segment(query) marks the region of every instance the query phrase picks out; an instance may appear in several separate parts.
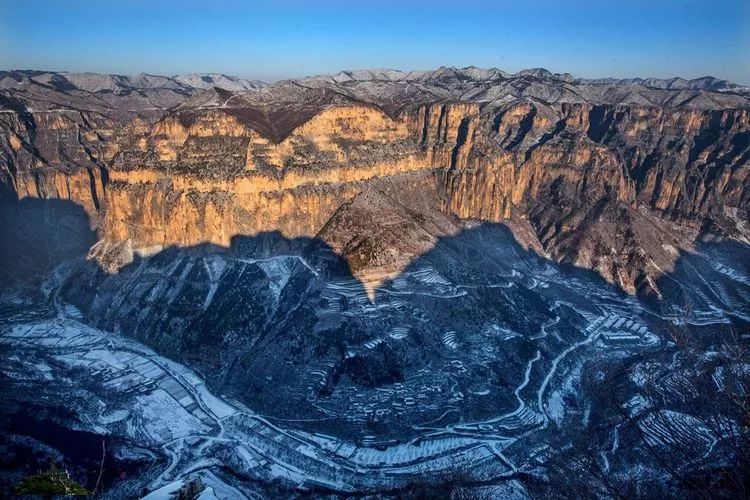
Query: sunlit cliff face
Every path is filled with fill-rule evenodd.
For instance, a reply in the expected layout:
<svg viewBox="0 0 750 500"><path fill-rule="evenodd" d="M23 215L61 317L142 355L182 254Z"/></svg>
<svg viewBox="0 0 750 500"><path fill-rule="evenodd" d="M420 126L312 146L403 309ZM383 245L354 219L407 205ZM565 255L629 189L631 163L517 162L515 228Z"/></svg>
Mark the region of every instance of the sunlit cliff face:
<svg viewBox="0 0 750 500"><path fill-rule="evenodd" d="M6 114L2 116L6 159L13 161L5 179L18 197L63 198L81 204L99 229L99 237L109 244L126 241L134 249L211 243L228 248L234 236L276 231L287 237L321 237L352 261L352 267L363 273L397 269L426 249L437 236L455 231L459 218L510 222L528 245L556 259L592 269L630 292L653 287L652 277L671 267L676 248L687 249L705 227L721 227L721 234L746 238L742 223L749 201L750 118L747 108L706 103L699 106L568 102L559 96L547 101L535 97L490 99L495 87L464 101L394 90L395 84L386 89L392 97L351 98L359 87L331 90L280 87L273 91L219 98L216 105L183 105L156 117L109 117L81 111ZM425 232L420 224L401 229L401 238L392 239L384 229L389 220L416 221L426 217L441 221ZM366 252L352 242L365 238L375 250Z"/></svg>

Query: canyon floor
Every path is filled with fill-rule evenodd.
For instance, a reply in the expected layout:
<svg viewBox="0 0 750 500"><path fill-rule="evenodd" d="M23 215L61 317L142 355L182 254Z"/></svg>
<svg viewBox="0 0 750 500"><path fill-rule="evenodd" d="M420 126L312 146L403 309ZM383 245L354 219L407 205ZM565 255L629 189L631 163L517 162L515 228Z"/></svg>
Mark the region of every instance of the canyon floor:
<svg viewBox="0 0 750 500"><path fill-rule="evenodd" d="M233 273L246 273L246 286L273 289L283 283L284 294L297 295L310 279L322 280L312 311L317 318L315 329L285 329L285 339L271 339L242 352L251 359L235 380L207 380L199 371L160 355L136 340L91 326L76 306L65 301L66 285L82 261L61 263L42 283L42 296L22 290L6 291L2 298L4 402L6 464L57 456L84 476L94 474L104 449L107 467L106 494L114 499L153 490L176 490L187 481L200 478L210 499L300 494L443 494L459 491L476 495L528 497L555 491L600 490L608 483L620 491L647 492L664 483L683 488L665 475L663 462L688 477L706 466L732 468L731 441L719 410L701 400L700 390L724 391L748 366L726 351L727 340L750 325L750 250L741 247L709 245L698 254L685 256L668 279L691 307L662 303L660 310L647 306L587 271L558 265L522 249L504 226L474 223L376 288L373 299L355 277L331 274L304 251L253 258L214 254L190 258L190 265L212 270L210 285L193 300L203 306L221 302L224 279L237 291ZM342 331L346 345L327 348L326 332L349 320L358 323L358 342ZM288 351L293 338L314 344L315 357ZM179 290L190 275L174 264L170 291ZM258 393L259 398L236 398L243 390Z"/></svg>

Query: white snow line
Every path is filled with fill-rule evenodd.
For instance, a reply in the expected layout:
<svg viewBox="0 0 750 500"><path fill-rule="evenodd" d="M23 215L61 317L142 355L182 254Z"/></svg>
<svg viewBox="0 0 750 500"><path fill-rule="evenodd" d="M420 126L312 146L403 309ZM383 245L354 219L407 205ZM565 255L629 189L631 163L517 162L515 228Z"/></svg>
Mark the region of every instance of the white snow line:
<svg viewBox="0 0 750 500"><path fill-rule="evenodd" d="M544 402L544 393L556 371L559 362L572 351L583 345L589 344L598 338L601 334L598 330L598 323L594 328L594 330L586 339L571 346L565 350L553 360L552 366L542 383L538 392L538 400L537 402L539 411L542 413L545 421L544 426L548 425L549 417Z"/></svg>

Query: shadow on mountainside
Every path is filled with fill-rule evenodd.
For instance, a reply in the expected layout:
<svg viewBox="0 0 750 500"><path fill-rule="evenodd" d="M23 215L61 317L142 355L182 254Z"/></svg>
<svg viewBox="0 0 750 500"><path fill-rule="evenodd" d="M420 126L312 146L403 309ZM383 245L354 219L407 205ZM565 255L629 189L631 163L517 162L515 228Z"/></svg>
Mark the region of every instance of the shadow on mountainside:
<svg viewBox="0 0 750 500"><path fill-rule="evenodd" d="M234 236L228 248L206 243L186 248L168 247L149 257L134 256L133 261L112 274L90 260L73 278L64 291L65 298L81 308L99 327L132 335L168 355L200 365L203 369L223 371L225 384L234 382L227 367L248 365L240 352L261 352L282 342L294 361L310 361L334 351L341 357L350 346L375 339L377 329L399 328L398 320L420 333L424 323L435 323L445 330L483 329L503 318L497 327L520 333L531 332L550 319L550 300L558 298L574 306L587 306L585 295L564 293L565 281L583 283L592 289L604 289L615 299L626 296L594 272L550 261L521 246L504 224L484 223L471 225L454 236L440 237L432 249L414 259L400 274L379 285L371 303L361 282L353 276L347 261L322 241L314 238L287 238L277 231L250 236ZM0 244L3 284L37 279L63 260L84 255L97 238L83 209L66 200L5 200L2 206L4 236ZM750 301L747 289L750 249L741 243L727 241L701 245L702 254L683 254L675 263L674 271L657 281L663 295L661 302L648 302L654 310L687 305L701 310L723 304L728 312ZM373 384L399 378L398 369L386 377L358 366L360 382Z"/></svg>
<svg viewBox="0 0 750 500"><path fill-rule="evenodd" d="M647 355L659 356L668 339L668 321L638 309L638 302L591 271L555 263L521 246L505 224L469 223L458 234L439 238L432 249L415 258L406 268L377 287L372 301L345 259L317 238L288 238L276 231L232 238L229 248L210 244L166 248L151 256L138 256L116 272L109 272L92 259L76 269L61 289L63 300L78 307L90 322L101 328L131 336L201 373L215 393L234 397L273 421L358 441L373 435L383 444L410 439L421 432L488 421L517 411L520 401L528 419L515 430L511 424L477 426L478 432L501 432L512 437L556 418L550 406L551 390L542 391L554 374L568 377L573 370L567 362L620 368ZM657 282L664 298L650 311L696 324L695 334L702 337L723 314L741 334L748 331L750 312L750 249L745 245L728 241L701 245L701 254L681 254L672 271ZM44 272L65 258L82 257L95 238L83 211L68 201L22 200L11 213L30 217L16 222L18 238L31 238L3 245L3 257L13 262L29 258L21 278L40 280ZM610 359L594 343L586 344L586 327L613 311L623 318L640 322L661 339L657 346L631 346ZM572 382L563 404L576 415L586 406L583 382ZM557 367L560 357L578 343L587 346L574 353Z"/></svg>
<svg viewBox="0 0 750 500"><path fill-rule="evenodd" d="M97 236L84 209L72 201L53 199L45 200L29 198L18 200L9 195L0 195L0 284L0 288L31 282L36 282L57 265L69 259L85 255L90 247L96 242Z"/></svg>
<svg viewBox="0 0 750 500"><path fill-rule="evenodd" d="M661 292L663 299L659 305L663 311L666 305L675 308L682 308L685 313L689 315L694 311L706 311L715 310L722 311L743 321L746 329L750 329L750 262L750 246L742 242L734 240L700 242L696 244L696 253L681 252L669 274L662 274L657 281L657 286Z"/></svg>
<svg viewBox="0 0 750 500"><path fill-rule="evenodd" d="M228 248L206 243L185 248L169 247L149 257L139 257L113 274L91 261L70 279L62 292L65 300L77 306L98 327L135 337L161 353L199 370L216 390L237 397L262 413L280 419L295 415L322 423L310 425L315 429L356 434L408 433L417 422L415 412L397 422L385 417L386 427L374 419L366 426L332 418L364 393L408 380L422 388L438 407L459 405L448 421L484 419L513 409L517 403L513 390L537 351L546 361L535 364L530 377L541 377L550 360L578 341L585 326L612 304L638 316L633 299L592 271L556 263L522 247L503 224L484 223L470 225L456 235L441 237L430 251L416 257L402 272L378 286L371 301L363 284L353 275L346 260L316 238L287 238L278 232L233 237ZM742 282L730 279L725 292L699 304L694 297L705 297L705 283L726 275L705 267L702 274L683 275L692 264L691 255L675 267L680 278L664 277L666 297L651 310L678 315L689 297L701 311L717 307L738 314L748 303ZM664 328L657 317L646 323L650 329ZM443 411L427 412L420 419L438 418ZM437 394L429 396L428 387L440 388ZM720 253L726 244L712 245Z"/></svg>
<svg viewBox="0 0 750 500"><path fill-rule="evenodd" d="M64 299L80 308L91 322L102 328L132 336L165 354L200 369L215 386L272 409L279 396L269 386L289 388L291 401L332 395L342 377L356 385L369 388L401 381L414 370L430 369L435 359L446 360L445 346L462 345L466 348L450 355L465 364L480 353L487 332L510 337L520 355L490 348L496 361L464 376L468 383L472 376L502 384L502 378L521 377L529 353L539 348L539 327L555 320L555 340L546 337L541 341L551 354L570 341L587 322L581 311L594 315L602 311L591 298L618 303L629 297L592 271L553 262L521 246L506 225L493 223L471 224L457 234L439 238L432 249L417 257L400 273L378 286L372 302L362 284L352 273L346 260L318 238L287 238L278 232L233 237L228 248L206 243L185 248L169 247L147 257L135 255L131 263L112 273L91 260L75 272L62 291ZM23 199L3 202L2 277L5 285L37 279L63 260L84 255L96 238L84 211L70 201ZM750 311L750 249L742 243L727 241L701 245L702 254L684 254L677 259L673 272L658 279L662 300L647 304L653 312L680 315L680 310L725 311L746 324ZM514 403L514 398L499 396L495 405L477 405L476 417ZM310 385L310 371L326 373ZM464 394L485 390L466 386Z"/></svg>

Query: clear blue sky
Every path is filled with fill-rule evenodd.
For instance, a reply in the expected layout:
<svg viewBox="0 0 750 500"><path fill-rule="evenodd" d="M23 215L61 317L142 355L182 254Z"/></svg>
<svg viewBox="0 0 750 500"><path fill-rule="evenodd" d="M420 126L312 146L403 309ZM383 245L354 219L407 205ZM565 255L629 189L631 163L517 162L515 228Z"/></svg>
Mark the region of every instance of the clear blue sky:
<svg viewBox="0 0 750 500"><path fill-rule="evenodd" d="M750 0L527 0L484 2L472 0L430 1L301 1L267 0L263 2L130 0L92 1L62 0L0 0L0 69L41 69L129 74L141 72L168 74L191 72L219 72L268 80L362 68L431 69L441 65L497 67L513 72L526 67L541 67L586 77L611 76L695 77L710 74L750 85Z"/></svg>

